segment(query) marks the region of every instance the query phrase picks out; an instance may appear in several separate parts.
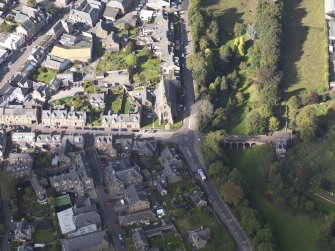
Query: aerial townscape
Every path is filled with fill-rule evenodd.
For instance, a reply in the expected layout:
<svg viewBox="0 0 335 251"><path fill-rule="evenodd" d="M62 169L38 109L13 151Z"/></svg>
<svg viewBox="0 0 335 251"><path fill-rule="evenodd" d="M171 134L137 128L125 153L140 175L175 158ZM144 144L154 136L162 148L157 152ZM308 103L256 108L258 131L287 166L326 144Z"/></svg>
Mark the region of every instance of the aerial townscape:
<svg viewBox="0 0 335 251"><path fill-rule="evenodd" d="M335 0L46 0L0 0L0 251L188 251L335 251Z"/></svg>

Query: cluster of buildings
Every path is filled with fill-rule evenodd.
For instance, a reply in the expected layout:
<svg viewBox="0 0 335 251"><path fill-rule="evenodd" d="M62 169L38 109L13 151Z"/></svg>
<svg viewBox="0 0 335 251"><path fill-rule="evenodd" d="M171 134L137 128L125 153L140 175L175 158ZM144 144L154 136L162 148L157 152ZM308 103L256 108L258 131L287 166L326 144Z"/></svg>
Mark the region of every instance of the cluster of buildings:
<svg viewBox="0 0 335 251"><path fill-rule="evenodd" d="M8 13L4 19L0 18L1 25L5 25L8 20L14 21L17 25L14 31L6 33L2 33L0 37L0 62L4 62L11 54L12 51L20 50L23 46L23 45L29 41L38 33L40 29L48 23L50 19L50 15L45 12L23 5L22 10L14 14ZM11 4L9 0L7 4L7 2L1 3L8 7Z"/></svg>

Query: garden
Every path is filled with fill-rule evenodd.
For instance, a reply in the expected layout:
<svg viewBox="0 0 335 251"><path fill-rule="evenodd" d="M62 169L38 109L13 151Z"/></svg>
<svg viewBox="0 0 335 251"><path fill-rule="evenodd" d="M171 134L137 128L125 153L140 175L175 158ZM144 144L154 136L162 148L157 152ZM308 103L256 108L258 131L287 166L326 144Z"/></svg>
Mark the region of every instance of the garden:
<svg viewBox="0 0 335 251"><path fill-rule="evenodd" d="M42 66L41 66L33 73L32 78L34 81L41 82L47 84L49 84L51 80L55 78L58 72L56 70Z"/></svg>

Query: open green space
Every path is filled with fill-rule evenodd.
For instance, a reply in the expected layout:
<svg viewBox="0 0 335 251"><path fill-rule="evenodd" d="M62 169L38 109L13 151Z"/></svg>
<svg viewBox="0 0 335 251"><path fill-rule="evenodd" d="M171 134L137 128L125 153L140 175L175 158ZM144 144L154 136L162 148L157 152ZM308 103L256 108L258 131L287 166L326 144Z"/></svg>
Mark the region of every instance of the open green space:
<svg viewBox="0 0 335 251"><path fill-rule="evenodd" d="M119 52L110 52L106 51L98 63L96 69L96 75L100 75L104 72L118 70L127 69L127 65L125 61L126 53L121 51Z"/></svg>
<svg viewBox="0 0 335 251"><path fill-rule="evenodd" d="M222 29L220 34L222 41L227 41L233 37L233 32L235 23L240 23L249 24L253 22L256 14L256 8L257 0L205 0L201 3L203 7L205 7L208 11L213 12L214 15L218 20L219 27Z"/></svg>
<svg viewBox="0 0 335 251"><path fill-rule="evenodd" d="M46 84L49 84L51 80L55 78L57 74L57 71L53 69L42 66L40 66L35 72L32 76L32 79L38 82L42 82Z"/></svg>
<svg viewBox="0 0 335 251"><path fill-rule="evenodd" d="M151 248L152 247L158 248L163 251L171 251L180 250L178 249L186 250L183 246L182 240L179 237L175 232L168 232L161 235L155 236L151 238L150 239Z"/></svg>
<svg viewBox="0 0 335 251"><path fill-rule="evenodd" d="M139 83L143 84L148 82L152 85L153 85L157 84L160 80L160 66L161 60L156 56L151 54L147 49L143 49L143 50L138 51L136 55L137 57L137 72L133 77L133 82L139 84Z"/></svg>
<svg viewBox="0 0 335 251"><path fill-rule="evenodd" d="M47 229L45 230L37 230L34 234L34 241L37 243L41 243L45 244L48 243L53 242L55 238L54 239L53 230L51 229Z"/></svg>
<svg viewBox="0 0 335 251"><path fill-rule="evenodd" d="M55 200L55 206L58 207L64 206L67 205L71 205L71 200L69 196L70 195L62 195L64 196L57 197Z"/></svg>
<svg viewBox="0 0 335 251"><path fill-rule="evenodd" d="M241 151L231 151L227 153L231 161L231 165L241 171L248 183L248 187L247 194L252 206L256 208L264 219L269 222L272 228L280 250L291 251L310 251L318 250L317 243L318 236L321 225L319 221L311 218L305 215L292 215L270 203L263 195L267 180L267 174L266 170L271 162L272 156L271 150L269 146L264 145Z"/></svg>
<svg viewBox="0 0 335 251"><path fill-rule="evenodd" d="M325 75L328 70L327 65L328 51L325 47L327 46L327 36L325 30L324 5L324 1L306 0L290 1L292 0L285 0L284 3L285 18L283 19L284 23L284 34L282 59L283 78L283 82L289 97L305 91L321 90L327 88L328 84Z"/></svg>

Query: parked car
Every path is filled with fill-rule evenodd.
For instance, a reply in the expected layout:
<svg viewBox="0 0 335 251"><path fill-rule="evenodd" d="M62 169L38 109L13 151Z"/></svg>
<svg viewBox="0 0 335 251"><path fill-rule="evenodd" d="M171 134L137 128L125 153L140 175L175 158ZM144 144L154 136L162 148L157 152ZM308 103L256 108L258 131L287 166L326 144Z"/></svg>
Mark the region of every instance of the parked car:
<svg viewBox="0 0 335 251"><path fill-rule="evenodd" d="M107 195L108 193L108 189L106 188L105 187L104 191Z"/></svg>
<svg viewBox="0 0 335 251"><path fill-rule="evenodd" d="M119 240L122 240L122 236L119 232L118 238L119 236Z"/></svg>

